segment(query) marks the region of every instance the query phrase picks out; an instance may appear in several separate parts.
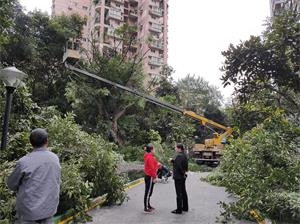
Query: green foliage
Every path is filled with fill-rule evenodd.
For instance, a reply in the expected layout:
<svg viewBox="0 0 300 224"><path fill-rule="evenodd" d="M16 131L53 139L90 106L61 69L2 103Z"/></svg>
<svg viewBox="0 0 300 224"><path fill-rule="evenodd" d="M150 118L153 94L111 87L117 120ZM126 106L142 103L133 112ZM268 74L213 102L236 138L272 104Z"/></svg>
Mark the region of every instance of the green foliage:
<svg viewBox="0 0 300 224"><path fill-rule="evenodd" d="M83 180L87 181L92 184L91 198L108 193L107 197L108 203L112 204L118 202L123 202L125 195L123 185L123 181L117 174L117 164L122 160L119 156L113 152L114 145L106 142L99 136L90 135L80 130L78 126L74 121L74 117L69 113L64 119L59 117L54 117L51 122L48 128L52 149L52 150L60 155L61 161L69 163L70 160L79 164L78 171L81 171L77 174L83 176Z"/></svg>
<svg viewBox="0 0 300 224"><path fill-rule="evenodd" d="M12 168L15 164L15 163L2 160L0 160L0 168L1 172L0 179L0 205L1 203L0 210L0 223L7 224L11 223L11 220L13 220L14 214L15 199L14 195L15 194L8 190L8 189L6 185L6 181L8 176L12 169Z"/></svg>
<svg viewBox="0 0 300 224"><path fill-rule="evenodd" d="M13 9L16 5L18 3L14 0L2 0L0 4L0 51L1 49L1 45L8 42L9 37L8 37L7 33L13 22Z"/></svg>
<svg viewBox="0 0 300 224"><path fill-rule="evenodd" d="M153 142L153 144L155 148L155 156L158 162L159 162L164 165L168 167L171 165L169 161L169 159L173 157L175 153L174 148L174 146L169 146L171 145L164 144L157 142Z"/></svg>
<svg viewBox="0 0 300 224"><path fill-rule="evenodd" d="M12 106L10 116L9 128L8 143L5 153L2 154L2 159L9 161L15 160L15 158L19 158L27 153L30 149L28 141L28 133L34 125L31 125L36 122L39 118L38 112L40 111L40 108L32 101L31 96L27 87L24 85L21 86L14 92ZM3 100L0 104L1 111L4 111L4 103ZM5 89L1 85L0 90L2 92L4 98ZM2 119L3 113L1 113L0 116Z"/></svg>
<svg viewBox="0 0 300 224"><path fill-rule="evenodd" d="M194 160L190 159L189 162L188 166L189 170L189 171L196 172L209 172L213 171L214 168L210 166L201 164L202 165L197 164Z"/></svg>
<svg viewBox="0 0 300 224"><path fill-rule="evenodd" d="M81 36L82 27L84 26L86 18L84 20L80 15L74 14L73 14L69 16L63 15L54 17L54 18L49 21L49 27L54 30L56 31L56 36L59 37L64 37L64 41L73 38L80 38Z"/></svg>
<svg viewBox="0 0 300 224"><path fill-rule="evenodd" d="M125 200L126 196L124 188L125 180L120 177L117 172L117 165L122 161L121 157L116 154L113 150L114 147L113 144L108 144L102 139L98 138L88 142L90 142L88 154L83 157L82 164L82 171L85 173L86 179L93 183L93 187L92 196L94 197L108 193L107 194L107 204L121 203Z"/></svg>
<svg viewBox="0 0 300 224"><path fill-rule="evenodd" d="M277 15L268 23L265 31L261 37L251 36L249 40L244 41L237 45L230 45L229 49L221 54L226 58L222 69L224 72L222 78L224 86L229 85L233 85L235 89L235 94L236 98L233 104L236 116L233 120L239 120L239 127L243 132L250 129L257 124L258 124L268 116L270 111L274 111L277 108L283 109L285 113L292 117L299 122L300 100L299 102L300 80L300 70L299 63L300 59L299 40L300 27L299 20L300 16L299 12L293 8Z"/></svg>
<svg viewBox="0 0 300 224"><path fill-rule="evenodd" d="M142 146L129 146L131 145L127 146L121 147L120 151L123 156L125 161L143 161L143 156L145 152L144 151Z"/></svg>
<svg viewBox="0 0 300 224"><path fill-rule="evenodd" d="M108 84L85 78L79 80L75 77L76 80L68 85L66 95L77 117L76 118L77 122L81 124L85 130L92 131L102 135L106 138L113 141L119 145L123 145L135 138L129 134L136 132L134 131L137 130L134 119L130 119L136 112L140 110L142 105L138 103L138 99L131 94L129 94L120 89ZM91 69L94 74L132 89L142 89L142 83L143 75L139 64L137 64L133 61L128 61L120 55L102 55L98 52L93 59L92 63L83 66L87 69Z"/></svg>
<svg viewBox="0 0 300 224"><path fill-rule="evenodd" d="M299 150L300 146L300 128L289 121L287 118L277 111L260 125L247 132L243 137L238 139L227 146L222 158L220 167L223 177L214 178L214 180L219 180L222 185L230 192L238 196L238 201L225 205L226 211L240 218L244 216L249 216L248 212L252 209L257 209L268 217L283 221L299 220L300 164L300 154Z"/></svg>
<svg viewBox="0 0 300 224"><path fill-rule="evenodd" d="M248 100L250 101L246 104L235 104L231 106L233 107L228 107L227 110L228 112L230 109L230 116L232 119L232 125L239 128L240 133L242 134L251 129L262 122L273 113L274 109L274 101L268 105L267 102L262 102L267 100L263 97L262 96L261 100L256 98L257 99Z"/></svg>
<svg viewBox="0 0 300 224"><path fill-rule="evenodd" d="M82 131L75 122L72 114L68 114L63 118L52 108L47 109L43 109L36 116L35 124L42 125L47 128L49 135L49 140L50 148L53 152L57 153L60 158L62 169L62 179L59 208L58 209L58 214L62 213L70 209L76 213L81 212L77 219L81 221L88 219L88 216L84 215L83 211L89 204L90 200L94 197L108 193L108 204L121 203L125 200L124 181L117 173L117 164L122 161L121 157L113 152L114 145L103 140L100 136L90 135ZM8 220L10 224L13 216L13 203L16 197L6 187L5 183L7 175L11 170L13 162L2 162L11 157L6 151L0 166L2 171L0 177L0 197L1 202L0 215L0 221ZM14 159L18 159L29 151L28 138L28 132L23 131L15 134L10 146L15 148Z"/></svg>
<svg viewBox="0 0 300 224"><path fill-rule="evenodd" d="M142 124L146 130L153 130L157 131L160 137L159 141L171 145L175 142L183 142L187 145L190 145L193 140L193 132L195 131L195 127L193 121L186 117L164 108L155 105L147 102L145 109L144 115L141 119ZM177 101L175 97L171 95L166 95L159 100L176 105L175 102ZM156 140L155 138L152 140Z"/></svg>
<svg viewBox="0 0 300 224"><path fill-rule="evenodd" d="M62 164L62 173L61 178L62 178L60 194L60 200L58 208L57 215L63 214L67 211L72 211L76 213L79 212L79 215L75 217L78 221L89 217L87 217L84 211L87 207L89 205L90 197L92 191L93 185L91 182L85 180L84 176L81 174L80 170L81 166L78 161L70 160L67 162Z"/></svg>
<svg viewBox="0 0 300 224"><path fill-rule="evenodd" d="M213 170L213 168L206 165L200 165L195 162L196 161L190 160L189 159L189 163L188 165L189 171L194 172L209 172Z"/></svg>
<svg viewBox="0 0 300 224"><path fill-rule="evenodd" d="M212 105L216 107L220 107L222 100L222 96L219 90L214 86L210 86L208 82L201 77L197 77L188 75L186 77L178 81L176 85L180 96L182 106L187 110L191 110L199 114L203 114L207 105Z"/></svg>
<svg viewBox="0 0 300 224"><path fill-rule="evenodd" d="M28 78L26 81L29 91L32 95L32 99L41 106L57 105L62 111L66 111L69 107L64 97L65 87L68 80L68 76L62 63L62 59L66 42L70 38L75 38L79 36L84 22L81 18L75 15L57 17L50 19L49 16L38 11L31 12L26 14L17 6L13 8L13 22L8 32L9 41L0 45L1 52L0 57L0 65L8 66L9 65L17 65L18 68L28 74Z"/></svg>
<svg viewBox="0 0 300 224"><path fill-rule="evenodd" d="M204 181L207 181L214 185L216 185L221 186L224 178L224 174L222 172L219 167L217 168L207 176L201 179Z"/></svg>
<svg viewBox="0 0 300 224"><path fill-rule="evenodd" d="M150 129L149 134L149 138L150 142L158 142L156 143L160 144L162 139L161 138L161 137L158 132L152 129Z"/></svg>

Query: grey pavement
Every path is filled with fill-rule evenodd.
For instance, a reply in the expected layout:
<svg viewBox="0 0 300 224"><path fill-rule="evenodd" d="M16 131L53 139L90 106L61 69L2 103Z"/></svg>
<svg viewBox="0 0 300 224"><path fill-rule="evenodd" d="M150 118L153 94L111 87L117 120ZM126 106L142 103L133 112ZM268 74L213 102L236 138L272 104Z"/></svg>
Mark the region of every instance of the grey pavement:
<svg viewBox="0 0 300 224"><path fill-rule="evenodd" d="M207 224L216 223L217 217L220 217L220 207L217 202L223 201L228 202L234 200L226 193L224 188L214 186L200 180L201 176L207 175L207 173L199 173L189 172L186 184L189 201L190 211L180 215L171 213L172 210L176 208L176 197L174 183L172 179L167 183L159 183L155 184L153 194L151 198L151 203L155 208L155 212L152 214L144 214L143 209L144 183L143 183L128 190L129 200L120 206L103 207L92 210L89 214L93 216L93 222L88 223L107 224L144 224L148 223L155 224L179 223L200 224ZM254 223L245 221L236 221L233 223L242 224Z"/></svg>

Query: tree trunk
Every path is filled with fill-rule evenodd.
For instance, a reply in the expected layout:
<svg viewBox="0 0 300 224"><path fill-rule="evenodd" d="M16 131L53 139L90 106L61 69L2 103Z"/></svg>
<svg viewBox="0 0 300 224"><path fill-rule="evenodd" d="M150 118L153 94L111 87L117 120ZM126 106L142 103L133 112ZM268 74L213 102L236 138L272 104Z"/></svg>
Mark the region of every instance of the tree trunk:
<svg viewBox="0 0 300 224"><path fill-rule="evenodd" d="M131 106L135 104L133 103L131 103L124 108L120 110L116 110L113 114L111 128L110 127L110 132L111 136L116 144L121 145L125 144L124 143L124 136L119 132L118 125L118 119L122 117Z"/></svg>

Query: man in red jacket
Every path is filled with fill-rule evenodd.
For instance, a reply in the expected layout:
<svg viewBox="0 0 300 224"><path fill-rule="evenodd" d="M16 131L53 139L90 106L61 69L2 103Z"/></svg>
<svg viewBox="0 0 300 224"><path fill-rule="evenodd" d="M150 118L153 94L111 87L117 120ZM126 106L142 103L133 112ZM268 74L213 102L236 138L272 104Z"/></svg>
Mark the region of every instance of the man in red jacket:
<svg viewBox="0 0 300 224"><path fill-rule="evenodd" d="M159 164L156 160L153 153L154 153L155 149L152 144L148 144L145 149L144 160L144 168L145 178L144 176L145 184L144 204L144 212L147 213L151 213L154 209L155 208L150 205L150 198L152 194L153 190L154 184L156 181L157 176L157 172Z"/></svg>

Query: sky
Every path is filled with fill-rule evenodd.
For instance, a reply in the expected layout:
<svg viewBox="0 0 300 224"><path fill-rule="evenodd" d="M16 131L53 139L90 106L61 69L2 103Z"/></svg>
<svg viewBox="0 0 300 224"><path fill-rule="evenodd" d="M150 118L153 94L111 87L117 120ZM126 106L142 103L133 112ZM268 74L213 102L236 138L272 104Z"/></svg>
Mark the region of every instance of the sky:
<svg viewBox="0 0 300 224"><path fill-rule="evenodd" d="M217 86L226 99L231 96L232 91L232 87L223 88L221 80L222 73L220 69L225 58L221 54L222 51L226 51L230 43L237 45L241 41L249 39L250 35L260 35L265 28L263 25L270 14L269 0L169 0L168 39L168 64L176 70L173 76L174 80L182 79L188 74L202 77L212 85ZM52 0L20 0L21 4L30 11L36 8L51 14L51 8Z"/></svg>

